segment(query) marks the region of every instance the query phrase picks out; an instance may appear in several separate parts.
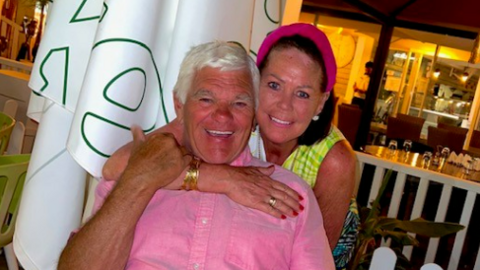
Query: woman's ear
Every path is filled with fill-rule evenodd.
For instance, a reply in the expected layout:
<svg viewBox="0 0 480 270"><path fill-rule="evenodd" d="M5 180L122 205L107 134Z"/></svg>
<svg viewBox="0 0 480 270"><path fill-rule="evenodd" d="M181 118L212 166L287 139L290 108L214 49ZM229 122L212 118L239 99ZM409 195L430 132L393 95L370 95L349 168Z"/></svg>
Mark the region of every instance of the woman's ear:
<svg viewBox="0 0 480 270"><path fill-rule="evenodd" d="M327 93L323 93L321 98L319 104L315 113L315 115L319 115L322 111L327 100L329 99L331 92L325 92Z"/></svg>

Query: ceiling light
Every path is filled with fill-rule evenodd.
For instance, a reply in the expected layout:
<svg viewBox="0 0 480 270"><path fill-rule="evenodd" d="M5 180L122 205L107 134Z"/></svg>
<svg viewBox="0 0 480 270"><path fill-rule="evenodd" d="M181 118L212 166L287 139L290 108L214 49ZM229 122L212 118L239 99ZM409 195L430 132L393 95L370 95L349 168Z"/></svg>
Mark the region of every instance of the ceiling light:
<svg viewBox="0 0 480 270"><path fill-rule="evenodd" d="M437 78L439 77L440 73L440 69L437 68L433 74L434 77Z"/></svg>
<svg viewBox="0 0 480 270"><path fill-rule="evenodd" d="M466 82L469 76L470 75L466 72L464 72L461 78L462 81L465 82Z"/></svg>

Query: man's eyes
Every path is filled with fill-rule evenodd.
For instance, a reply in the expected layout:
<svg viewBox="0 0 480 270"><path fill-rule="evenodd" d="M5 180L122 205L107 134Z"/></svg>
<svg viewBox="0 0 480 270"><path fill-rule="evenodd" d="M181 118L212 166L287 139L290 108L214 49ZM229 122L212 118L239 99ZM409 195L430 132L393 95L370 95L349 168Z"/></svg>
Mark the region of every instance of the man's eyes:
<svg viewBox="0 0 480 270"><path fill-rule="evenodd" d="M199 99L200 102L207 103L212 103L213 101L213 99L204 97L203 97Z"/></svg>
<svg viewBox="0 0 480 270"><path fill-rule="evenodd" d="M243 101L238 101L240 102L235 102L234 105L239 108L244 108L248 106L249 105L248 103Z"/></svg>

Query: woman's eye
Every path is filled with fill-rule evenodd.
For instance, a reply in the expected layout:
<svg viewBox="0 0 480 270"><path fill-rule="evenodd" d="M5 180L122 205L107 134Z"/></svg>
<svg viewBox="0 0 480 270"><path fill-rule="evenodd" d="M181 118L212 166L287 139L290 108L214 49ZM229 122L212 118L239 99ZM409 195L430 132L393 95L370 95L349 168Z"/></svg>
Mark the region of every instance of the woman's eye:
<svg viewBox="0 0 480 270"><path fill-rule="evenodd" d="M278 83L274 82L269 82L268 84L269 88L270 88L274 90L278 90L280 86Z"/></svg>
<svg viewBox="0 0 480 270"><path fill-rule="evenodd" d="M308 98L310 97L308 93L302 91L298 91L300 92L297 92L297 96L301 98Z"/></svg>

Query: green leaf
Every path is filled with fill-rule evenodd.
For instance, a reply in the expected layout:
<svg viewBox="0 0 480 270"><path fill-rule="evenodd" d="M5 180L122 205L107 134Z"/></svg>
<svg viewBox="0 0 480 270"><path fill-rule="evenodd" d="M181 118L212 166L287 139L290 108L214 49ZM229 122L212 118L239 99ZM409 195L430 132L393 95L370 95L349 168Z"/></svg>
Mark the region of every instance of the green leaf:
<svg viewBox="0 0 480 270"><path fill-rule="evenodd" d="M376 198L372 203L372 209L369 214L367 218L367 220L377 217L380 213L380 201L382 198L385 190L388 185L388 181L389 182L393 171L392 170L388 170L385 175L380 188L378 194Z"/></svg>
<svg viewBox="0 0 480 270"><path fill-rule="evenodd" d="M451 223L443 222L445 223L437 222L433 222L425 220L420 218L414 220L408 221L401 221L397 224L396 228L402 229L402 230L418 234L423 236L432 237L442 237L451 234L455 233L465 228L464 226L459 224Z"/></svg>
<svg viewBox="0 0 480 270"><path fill-rule="evenodd" d="M399 226L399 224L402 221L394 218L384 217L378 217L378 220L376 224L377 228L380 228L384 230L393 230Z"/></svg>
<svg viewBox="0 0 480 270"><path fill-rule="evenodd" d="M395 242L405 246L410 245L414 245L414 246L418 245L418 241L415 238L404 232L399 231L395 231L383 230L378 229L377 231L376 229L376 234L380 235L386 239L390 238Z"/></svg>

